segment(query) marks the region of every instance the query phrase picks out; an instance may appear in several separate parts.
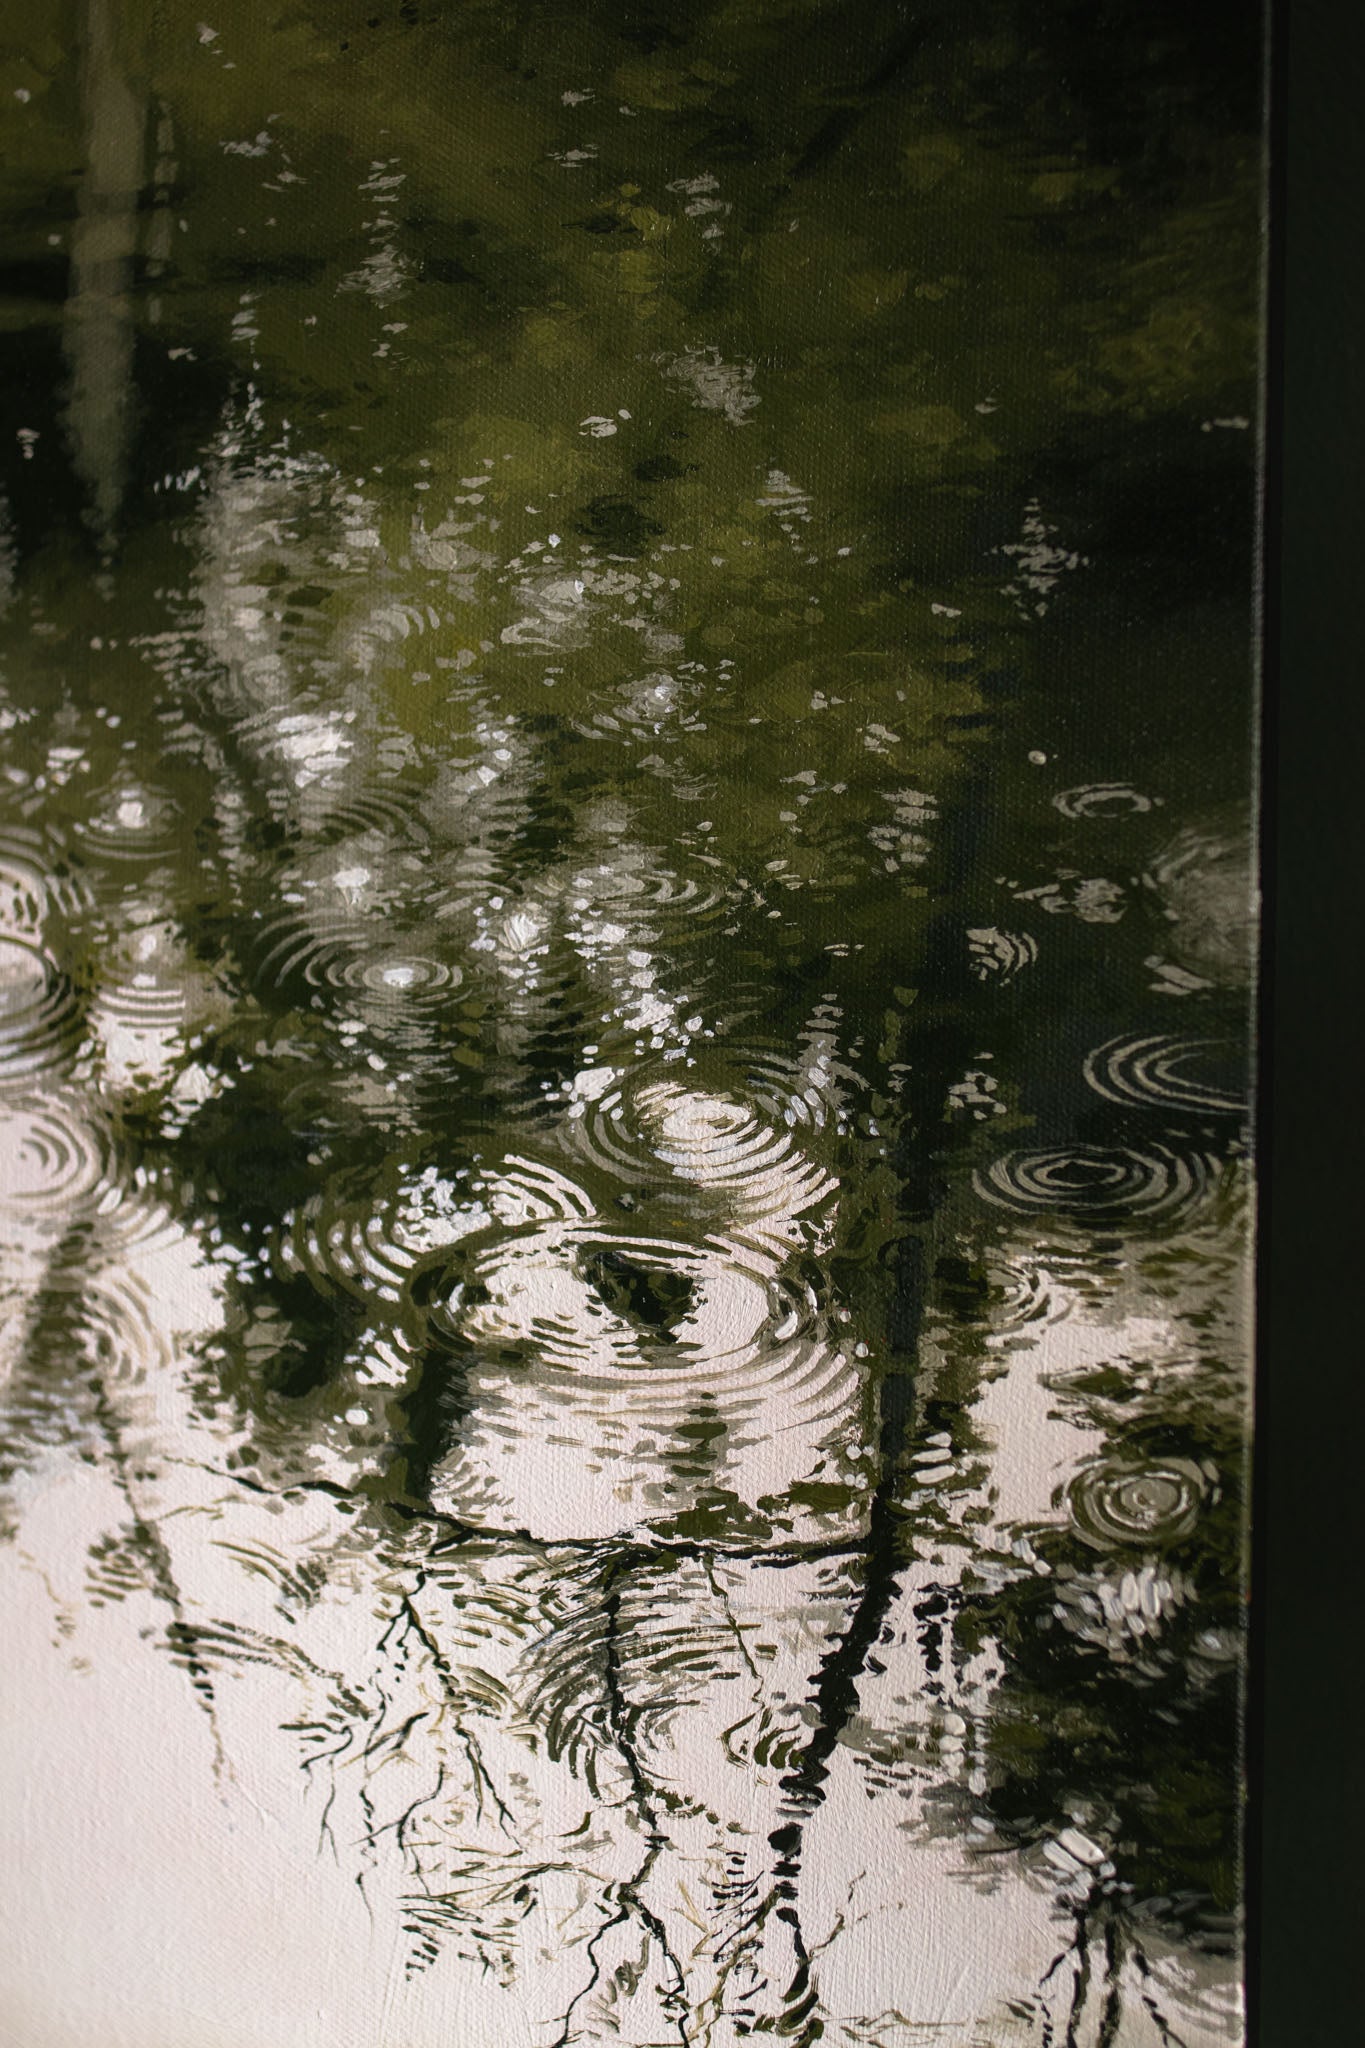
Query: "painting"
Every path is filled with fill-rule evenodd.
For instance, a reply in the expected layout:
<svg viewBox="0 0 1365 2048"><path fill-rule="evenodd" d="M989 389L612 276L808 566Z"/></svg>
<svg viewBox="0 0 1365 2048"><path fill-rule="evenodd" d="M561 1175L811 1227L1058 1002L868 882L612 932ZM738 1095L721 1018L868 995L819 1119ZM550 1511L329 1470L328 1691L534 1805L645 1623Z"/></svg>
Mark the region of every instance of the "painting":
<svg viewBox="0 0 1365 2048"><path fill-rule="evenodd" d="M21 2048L815 2048L1235 2048L1244 2039L1244 1722L1251 1382L1265 62L1257 8L1118 0L7 0L0 38L0 642L0 1569L5 1625L4 2027Z"/></svg>

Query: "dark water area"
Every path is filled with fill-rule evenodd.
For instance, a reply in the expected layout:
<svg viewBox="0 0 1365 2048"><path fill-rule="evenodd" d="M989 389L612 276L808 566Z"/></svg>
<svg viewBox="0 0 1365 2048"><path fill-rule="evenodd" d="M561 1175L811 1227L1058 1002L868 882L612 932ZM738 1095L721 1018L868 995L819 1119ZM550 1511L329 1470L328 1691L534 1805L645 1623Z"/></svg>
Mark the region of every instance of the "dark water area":
<svg viewBox="0 0 1365 2048"><path fill-rule="evenodd" d="M1262 50L1254 16L1143 0L329 5L9 4L0 43L0 1145L3 1534L42 1719L131 1789L108 1856L134 1902L171 1876L190 1903L162 1974L131 1963L60 1774L34 1892L84 1886L95 1934L69 1990L17 1979L9 1995L36 2048L136 2009L140 2048L278 2040L480 2048L489 2041L1109 2048L1241 2039L1241 1734L1246 1528ZM229 1903L234 1855L287 1889L280 1988ZM241 2002L191 2035L206 1984ZM172 1854L162 1808L210 1831Z"/></svg>

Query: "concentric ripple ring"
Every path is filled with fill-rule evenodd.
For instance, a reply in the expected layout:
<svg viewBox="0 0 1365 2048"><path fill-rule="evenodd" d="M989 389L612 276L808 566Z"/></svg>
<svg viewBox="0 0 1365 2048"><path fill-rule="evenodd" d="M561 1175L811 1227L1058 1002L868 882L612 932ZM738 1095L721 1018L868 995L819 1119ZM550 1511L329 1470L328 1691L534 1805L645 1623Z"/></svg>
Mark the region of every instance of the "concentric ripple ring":
<svg viewBox="0 0 1365 2048"><path fill-rule="evenodd" d="M1082 1066L1086 1080L1097 1093L1111 1102L1234 1116L1246 1109L1244 1098L1201 1077L1200 1069L1227 1041L1209 1038L1185 1039L1166 1034L1115 1038L1088 1054Z"/></svg>
<svg viewBox="0 0 1365 2048"><path fill-rule="evenodd" d="M1207 1493L1207 1481L1199 1466L1186 1459L1172 1458L1138 1465L1106 1461L1087 1467L1074 1477L1067 1492L1070 1516L1075 1532L1092 1547L1104 1550L1129 1546L1157 1546L1181 1541L1194 1530Z"/></svg>
<svg viewBox="0 0 1365 2048"><path fill-rule="evenodd" d="M1200 1153L1180 1153L1156 1144L1142 1151L1129 1147L1074 1146L1008 1153L974 1176L975 1191L992 1205L1018 1212L1048 1212L1097 1223L1119 1222L1129 1218L1159 1221L1180 1214L1202 1195L1211 1179L1212 1163Z"/></svg>

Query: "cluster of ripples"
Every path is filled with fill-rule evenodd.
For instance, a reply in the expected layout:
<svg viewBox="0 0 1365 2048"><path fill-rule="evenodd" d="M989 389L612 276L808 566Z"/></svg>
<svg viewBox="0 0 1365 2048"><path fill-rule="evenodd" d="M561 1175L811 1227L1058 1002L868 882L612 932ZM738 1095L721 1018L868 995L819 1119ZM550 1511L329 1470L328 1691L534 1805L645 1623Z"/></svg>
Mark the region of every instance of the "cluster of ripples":
<svg viewBox="0 0 1365 2048"><path fill-rule="evenodd" d="M792 1256L819 1250L838 1184L785 1127L770 1125L740 1101L655 1077L623 1097L609 1086L576 1102L593 1117L566 1120L567 1136L616 1187L676 1187L687 1206L671 1233L629 1226L556 1165L511 1154L496 1171L468 1170L449 1180L432 1168L404 1169L382 1200L364 1172L339 1173L290 1220L273 1253L278 1271L420 1327L453 1351L475 1400L458 1442L437 1463L432 1503L474 1526L525 1531L546 1540L685 1525L690 1514L719 1542L750 1539L762 1528L827 1536L829 1520L784 1500L794 1483L833 1489L836 1528L862 1512L866 1369Z"/></svg>
<svg viewBox="0 0 1365 2048"><path fill-rule="evenodd" d="M446 1328L474 1350L465 1371L480 1395L459 1447L441 1465L432 1497L449 1512L479 1523L521 1528L545 1536L683 1526L692 1514L721 1542L752 1536L775 1515L778 1529L827 1533L819 1518L781 1502L794 1482L842 1486L854 1506L865 1370L836 1334L812 1284L787 1270L795 1247L819 1243L818 1217L837 1192L834 1181L798 1147L791 1129L773 1129L738 1101L655 1080L632 1094L628 1107L603 1092L589 1133L591 1158L618 1177L637 1177L647 1162L700 1200L716 1227L699 1238L626 1228L600 1214L590 1194L559 1170L522 1159L472 1183L468 1269L444 1303ZM347 1267L365 1255L348 1247Z"/></svg>

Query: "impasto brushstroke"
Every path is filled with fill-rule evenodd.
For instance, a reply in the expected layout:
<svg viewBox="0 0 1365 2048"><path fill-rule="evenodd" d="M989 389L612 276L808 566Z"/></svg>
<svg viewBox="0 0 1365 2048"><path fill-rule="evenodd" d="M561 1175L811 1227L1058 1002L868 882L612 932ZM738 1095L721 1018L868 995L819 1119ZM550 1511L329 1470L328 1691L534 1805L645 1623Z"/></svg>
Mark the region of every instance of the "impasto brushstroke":
<svg viewBox="0 0 1365 2048"><path fill-rule="evenodd" d="M0 1548L6 1613L4 2036L27 2048L739 2048L1231 2048L1242 2039L1241 1714L1246 1590L1263 69L1257 9L1158 0L6 0L0 25L0 728Z"/></svg>

